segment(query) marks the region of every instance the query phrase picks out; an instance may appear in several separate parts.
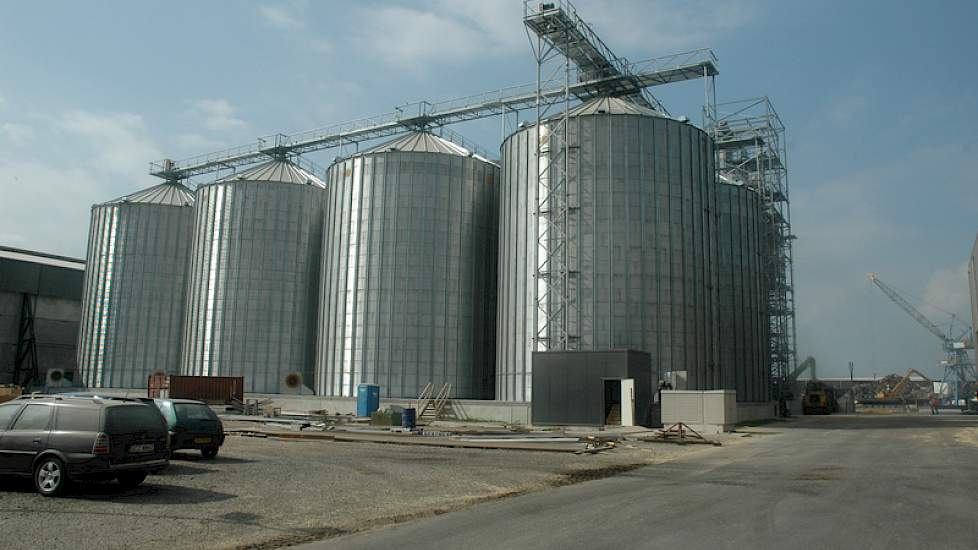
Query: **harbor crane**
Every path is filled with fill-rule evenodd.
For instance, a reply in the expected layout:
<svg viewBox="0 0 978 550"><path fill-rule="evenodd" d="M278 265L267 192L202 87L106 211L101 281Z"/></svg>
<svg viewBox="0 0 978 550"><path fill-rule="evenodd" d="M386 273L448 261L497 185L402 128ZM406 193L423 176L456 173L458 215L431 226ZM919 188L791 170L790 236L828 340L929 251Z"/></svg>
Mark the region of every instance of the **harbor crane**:
<svg viewBox="0 0 978 550"><path fill-rule="evenodd" d="M961 398L963 387L976 381L976 375L975 366L969 355L968 350L974 349L974 342L963 335L958 337L948 334L935 324L891 287L879 279L876 273L868 273L869 280L876 286L892 301L912 317L918 323L941 340L946 357L942 364L944 368L943 382L948 383L953 380L955 384L955 403L957 404ZM964 334L972 334L969 326Z"/></svg>

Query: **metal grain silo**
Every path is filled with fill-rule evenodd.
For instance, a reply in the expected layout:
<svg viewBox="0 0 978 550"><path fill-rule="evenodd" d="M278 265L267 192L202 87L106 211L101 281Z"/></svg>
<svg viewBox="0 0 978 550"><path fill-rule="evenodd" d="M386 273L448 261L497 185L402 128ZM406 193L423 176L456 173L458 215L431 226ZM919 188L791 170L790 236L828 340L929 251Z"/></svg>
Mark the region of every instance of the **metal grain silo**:
<svg viewBox="0 0 978 550"><path fill-rule="evenodd" d="M566 150L562 142L561 116L543 122L539 131L543 151L539 173L536 158L537 127L526 127L509 136L502 145L502 180L500 192L496 399L523 402L531 398L531 351L560 348L590 350L630 348L650 352L656 371L686 371L690 389L720 389L716 302L715 197L713 144L707 134L693 126L619 99L600 98L586 102L569 112ZM567 211L567 224L558 231L545 231L546 217L563 209ZM565 254L565 268L544 269L547 247ZM544 278L565 277L566 292L548 292ZM563 184L567 193L547 191ZM565 343L549 343L565 337Z"/></svg>
<svg viewBox="0 0 978 550"><path fill-rule="evenodd" d="M78 368L82 384L92 388L120 387L145 389L149 375L156 372L179 373L185 285L193 223L193 193L179 183L165 183L93 207L88 246L78 351Z"/></svg>
<svg viewBox="0 0 978 550"><path fill-rule="evenodd" d="M766 313L767 298L765 289L762 252L763 232L762 202L760 196L750 187L718 182L717 191L719 281L718 290L719 304L720 350L719 362L725 389L736 389L738 401L760 402L769 400L769 377L767 365L767 341L768 321Z"/></svg>
<svg viewBox="0 0 978 550"><path fill-rule="evenodd" d="M324 182L286 160L274 160L244 172L198 188L196 216L192 248L182 368L182 374L204 376L244 376L246 392L267 393L291 393L311 384L312 374L323 217Z"/></svg>
<svg viewBox="0 0 978 550"><path fill-rule="evenodd" d="M336 163L328 171L327 225L324 237L316 387L317 395L354 396L359 383L380 384L383 396L416 398L428 382L437 390L450 382L454 398L485 398L491 396L495 319L495 269L498 166L451 142L428 133L413 133Z"/></svg>

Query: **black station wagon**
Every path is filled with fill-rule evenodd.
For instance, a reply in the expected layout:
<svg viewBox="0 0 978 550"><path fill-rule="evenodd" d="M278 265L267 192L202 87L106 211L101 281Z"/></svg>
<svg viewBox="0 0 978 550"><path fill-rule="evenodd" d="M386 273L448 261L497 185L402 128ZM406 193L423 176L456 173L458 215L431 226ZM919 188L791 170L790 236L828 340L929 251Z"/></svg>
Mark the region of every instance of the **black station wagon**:
<svg viewBox="0 0 978 550"><path fill-rule="evenodd" d="M157 473L168 464L169 449L167 428L161 416L152 406L136 400L106 400L95 398L30 395L0 404L0 475L32 476L36 490L46 497L61 494L71 480L115 479L124 486L133 487L142 483L148 474Z"/></svg>

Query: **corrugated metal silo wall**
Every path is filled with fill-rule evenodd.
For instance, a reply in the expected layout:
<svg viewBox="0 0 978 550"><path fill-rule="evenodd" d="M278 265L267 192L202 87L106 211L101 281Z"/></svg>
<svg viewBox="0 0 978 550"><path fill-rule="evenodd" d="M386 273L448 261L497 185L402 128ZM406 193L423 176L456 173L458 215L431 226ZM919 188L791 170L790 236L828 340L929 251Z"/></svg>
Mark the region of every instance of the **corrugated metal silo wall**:
<svg viewBox="0 0 978 550"><path fill-rule="evenodd" d="M595 114L571 117L569 129L569 199L573 214L567 237L569 263L579 288L580 302L567 322L570 335L579 337L571 348L591 350L631 348L651 353L654 372L686 370L690 388L715 389L723 387L718 365L718 330L714 168L713 143L704 132L686 123L652 116ZM548 311L561 306L551 300L538 312L535 270L540 258L541 229L536 222L535 204L544 191L535 178L535 126L513 133L502 145L502 183L500 191L500 272L497 334L496 399L506 401L525 401L531 399L531 351L545 349L534 339ZM549 140L550 153L544 162L562 162L559 130Z"/></svg>
<svg viewBox="0 0 978 550"><path fill-rule="evenodd" d="M354 396L358 382L380 384L382 396L415 398L429 381L437 391L443 383L453 383L453 396L461 398L491 398L494 360L498 166L475 158L443 153L387 152L352 157L331 166L328 177L327 227L324 232L324 255L316 374L316 394L335 396Z"/></svg>
<svg viewBox="0 0 978 550"><path fill-rule="evenodd" d="M204 185L197 189L197 209L189 280L182 374L202 376L244 376L246 392L277 393L292 391L284 381L289 374L299 373L305 386L312 385L318 283L321 253L323 201L326 193L319 187L289 183L256 181L231 181Z"/></svg>
<svg viewBox="0 0 978 550"><path fill-rule="evenodd" d="M768 320L766 314L766 290L761 253L763 224L760 198L756 192L746 187L720 183L717 187L718 211L720 336L720 366L723 373L724 388L736 389L739 402L760 402L769 400L769 379L767 346Z"/></svg>
<svg viewBox="0 0 978 550"><path fill-rule="evenodd" d="M193 206L112 203L93 207L89 237L78 351L78 367L82 383L91 388L115 387L146 388L148 375L156 372L179 373L187 269L194 219Z"/></svg>

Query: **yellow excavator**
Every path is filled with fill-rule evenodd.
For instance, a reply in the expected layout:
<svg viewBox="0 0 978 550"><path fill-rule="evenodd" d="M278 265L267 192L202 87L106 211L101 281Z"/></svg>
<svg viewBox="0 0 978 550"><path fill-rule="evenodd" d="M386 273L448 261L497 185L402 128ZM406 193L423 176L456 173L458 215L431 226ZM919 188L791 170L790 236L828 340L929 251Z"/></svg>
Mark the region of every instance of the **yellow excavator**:
<svg viewBox="0 0 978 550"><path fill-rule="evenodd" d="M890 399L900 397L905 387L910 382L912 374L915 374L920 377L926 382L933 383L933 380L915 369L909 369L905 375L892 387L888 389L880 389L876 394L876 399Z"/></svg>

